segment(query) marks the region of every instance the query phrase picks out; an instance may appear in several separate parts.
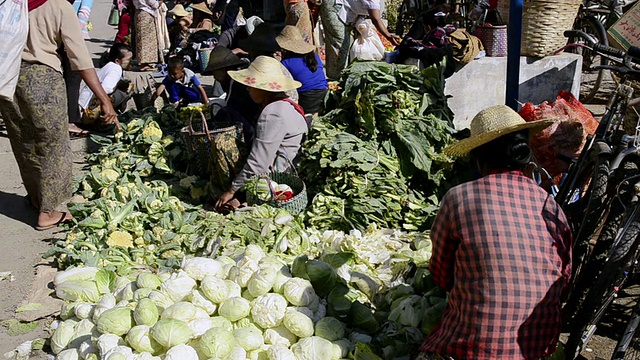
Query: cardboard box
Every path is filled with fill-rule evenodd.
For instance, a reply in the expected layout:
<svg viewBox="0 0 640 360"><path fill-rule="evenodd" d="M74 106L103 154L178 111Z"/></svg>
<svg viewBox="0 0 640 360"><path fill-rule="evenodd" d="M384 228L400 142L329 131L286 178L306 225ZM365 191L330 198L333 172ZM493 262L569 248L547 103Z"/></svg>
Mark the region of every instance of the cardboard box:
<svg viewBox="0 0 640 360"><path fill-rule="evenodd" d="M640 2L638 2L630 9L607 31L610 44L613 47L626 50L631 46L640 47Z"/></svg>

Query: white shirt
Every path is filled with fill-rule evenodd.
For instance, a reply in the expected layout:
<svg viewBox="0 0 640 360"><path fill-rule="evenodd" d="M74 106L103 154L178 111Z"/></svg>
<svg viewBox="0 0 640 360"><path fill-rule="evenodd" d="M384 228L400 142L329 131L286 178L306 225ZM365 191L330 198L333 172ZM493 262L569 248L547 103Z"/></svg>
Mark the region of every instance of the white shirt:
<svg viewBox="0 0 640 360"><path fill-rule="evenodd" d="M368 16L368 10L380 10L381 14L383 10L380 0L336 0L336 4L343 5L338 14L339 17L342 22L348 25L353 25L359 16Z"/></svg>
<svg viewBox="0 0 640 360"><path fill-rule="evenodd" d="M114 92L118 82L122 79L123 73L121 66L113 62L110 62L102 68L96 70L98 78L105 92L110 95ZM80 88L80 92L78 105L86 110L94 96L94 94L88 86L83 81Z"/></svg>
<svg viewBox="0 0 640 360"><path fill-rule="evenodd" d="M133 0L134 7L139 10L142 10L150 14L154 17L157 17L158 14L157 11L160 5L158 1L156 0Z"/></svg>

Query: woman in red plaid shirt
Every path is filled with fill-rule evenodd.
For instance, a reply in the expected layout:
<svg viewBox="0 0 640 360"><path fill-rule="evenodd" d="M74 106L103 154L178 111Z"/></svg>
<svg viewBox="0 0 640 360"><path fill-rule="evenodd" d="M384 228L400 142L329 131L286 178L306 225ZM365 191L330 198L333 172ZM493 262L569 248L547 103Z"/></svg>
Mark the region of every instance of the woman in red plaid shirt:
<svg viewBox="0 0 640 360"><path fill-rule="evenodd" d="M533 155L528 143L529 134L539 131L550 125L551 121L525 122L516 112L504 105L498 105L482 111L471 122L471 137L455 144L444 150L448 155L456 157L471 154L483 176L479 179L452 188L444 197L432 230L433 252L430 269L437 284L449 293L448 303L441 322L423 343L418 359L539 359L551 355L555 351L561 326L561 305L567 290L571 271L571 234L565 215L550 195L522 172L532 164Z"/></svg>

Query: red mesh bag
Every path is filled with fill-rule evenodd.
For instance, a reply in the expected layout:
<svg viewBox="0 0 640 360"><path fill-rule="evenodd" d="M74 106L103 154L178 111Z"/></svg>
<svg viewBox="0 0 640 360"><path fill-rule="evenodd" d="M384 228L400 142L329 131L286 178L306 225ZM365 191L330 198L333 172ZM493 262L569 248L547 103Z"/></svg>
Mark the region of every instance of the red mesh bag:
<svg viewBox="0 0 640 360"><path fill-rule="evenodd" d="M555 102L551 103L546 101L537 106L527 102L518 113L528 122L538 120L551 119L556 120L554 124L534 136L530 141L538 164L546 169L552 177L556 178L566 171L569 164L561 157L574 158L579 156L589 134L594 134L598 126L598 122L588 110L569 92L561 91Z"/></svg>

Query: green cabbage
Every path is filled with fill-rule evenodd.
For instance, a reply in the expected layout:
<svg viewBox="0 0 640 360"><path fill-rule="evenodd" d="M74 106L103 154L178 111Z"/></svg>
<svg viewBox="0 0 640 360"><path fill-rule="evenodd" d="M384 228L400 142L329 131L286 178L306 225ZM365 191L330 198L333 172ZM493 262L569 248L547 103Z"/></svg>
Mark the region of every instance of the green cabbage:
<svg viewBox="0 0 640 360"><path fill-rule="evenodd" d="M173 347L167 351L164 360L198 360L199 358L197 353L195 349L190 346L184 344L180 344Z"/></svg>
<svg viewBox="0 0 640 360"><path fill-rule="evenodd" d="M247 351L255 350L261 348L264 344L264 339L261 331L255 328L251 327L244 328L240 328L235 330L233 334L236 341L237 345Z"/></svg>
<svg viewBox="0 0 640 360"><path fill-rule="evenodd" d="M224 358L224 360L246 360L247 356L247 352L239 346L235 346L231 353Z"/></svg>
<svg viewBox="0 0 640 360"><path fill-rule="evenodd" d="M168 319L166 320L160 320L151 328L150 333L151 337L161 345L166 348L170 348L176 345L183 344L190 340L192 334L187 324L182 321L173 319Z"/></svg>
<svg viewBox="0 0 640 360"><path fill-rule="evenodd" d="M115 308L105 311L98 320L97 325L98 331L103 334L114 334L120 336L125 335L135 324L131 308L123 307L125 308Z"/></svg>
<svg viewBox="0 0 640 360"><path fill-rule="evenodd" d="M225 300L229 298L229 288L226 281L222 279L218 278L214 276L206 276L201 282L201 290L205 297L215 304L219 304Z"/></svg>
<svg viewBox="0 0 640 360"><path fill-rule="evenodd" d="M277 327L272 329L267 329L264 334L266 344L275 345L283 345L289 347L298 341L297 337L290 331L286 327L282 326Z"/></svg>
<svg viewBox="0 0 640 360"><path fill-rule="evenodd" d="M333 358L333 350L334 352L333 344L329 341L316 336L304 338L292 346L291 349L295 356L296 360L329 360Z"/></svg>
<svg viewBox="0 0 640 360"><path fill-rule="evenodd" d="M259 297L253 301L251 311L251 316L254 322L264 329L276 327L281 324L284 317L287 306L287 302L283 295L271 293Z"/></svg>
<svg viewBox="0 0 640 360"><path fill-rule="evenodd" d="M64 350L72 339L75 333L75 324L66 321L60 323L51 338L51 348L54 354L57 354Z"/></svg>
<svg viewBox="0 0 640 360"><path fill-rule="evenodd" d="M198 257L185 260L183 264L182 269L193 279L199 281L203 279L208 276L219 276L220 273L224 265L218 261L208 258Z"/></svg>
<svg viewBox="0 0 640 360"><path fill-rule="evenodd" d="M161 315L161 319L173 319L180 320L187 323L196 318L196 307L192 304L188 302L178 302L163 311Z"/></svg>
<svg viewBox="0 0 640 360"><path fill-rule="evenodd" d="M157 307L159 311L160 312L174 304L175 302L162 292L158 291L152 291L149 295L149 299L152 300Z"/></svg>
<svg viewBox="0 0 640 360"><path fill-rule="evenodd" d="M138 288L144 288L155 289L153 290L159 289L162 283L157 275L150 272L142 272L137 276L136 280L136 284Z"/></svg>
<svg viewBox="0 0 640 360"><path fill-rule="evenodd" d="M164 281L161 286L161 291L169 297L173 302L177 302L181 301L187 297L196 286L196 282L185 273L179 273L174 276L168 280Z"/></svg>
<svg viewBox="0 0 640 360"><path fill-rule="evenodd" d="M317 295L324 297L328 295L335 286L337 279L336 271L328 264L321 261L313 260L306 263L306 272L311 283Z"/></svg>
<svg viewBox="0 0 640 360"><path fill-rule="evenodd" d="M188 325L191 331L193 338L197 338L203 335L207 331L213 327L214 327L211 318L198 318L193 320L188 323Z"/></svg>
<svg viewBox="0 0 640 360"><path fill-rule="evenodd" d="M94 280L97 273L98 273L99 269L92 267L80 267L68 269L64 271L56 273L54 277L53 283L55 287L67 281L83 281Z"/></svg>
<svg viewBox="0 0 640 360"><path fill-rule="evenodd" d="M189 298L192 304L199 308L203 310L209 315L213 315L217 309L217 305L212 302L208 299L205 296L200 290L194 289L191 294Z"/></svg>
<svg viewBox="0 0 640 360"><path fill-rule="evenodd" d="M76 317L80 319L87 319L92 317L94 312L95 306L95 305L88 303L78 303L74 308L74 312Z"/></svg>
<svg viewBox="0 0 640 360"><path fill-rule="evenodd" d="M217 327L222 328L229 332L232 332L234 328L233 324L228 320L225 318L221 316L215 316L211 318L212 327Z"/></svg>
<svg viewBox="0 0 640 360"><path fill-rule="evenodd" d="M371 333L375 332L378 328L378 323L375 318L370 308L357 301L352 304L351 310L351 325L367 333ZM416 319L419 323L420 318Z"/></svg>
<svg viewBox="0 0 640 360"><path fill-rule="evenodd" d="M297 360L294 354L290 349L283 345L274 345L267 350L267 354L268 360Z"/></svg>
<svg viewBox="0 0 640 360"><path fill-rule="evenodd" d="M207 358L223 358L230 355L236 345L236 342L232 332L222 328L214 327L205 332L200 339L198 346L202 354Z"/></svg>
<svg viewBox="0 0 640 360"><path fill-rule="evenodd" d="M152 338L150 336L150 326L144 325L133 326L126 336L126 341L135 351L140 352L148 352L152 354L157 354L161 350L161 346Z"/></svg>
<svg viewBox="0 0 640 360"><path fill-rule="evenodd" d="M345 326L340 321L335 318L331 317L324 317L317 322L315 326L315 335L323 338L330 341L336 341L343 338L345 335Z"/></svg>
<svg viewBox="0 0 640 360"><path fill-rule="evenodd" d="M222 302L218 310L219 315L223 316L232 322L234 322L246 317L249 315L251 307L249 301L243 298L239 297L232 297Z"/></svg>
<svg viewBox="0 0 640 360"><path fill-rule="evenodd" d="M145 325L152 326L158 321L159 313L158 309L156 305L152 300L147 298L148 299L141 299L137 304L133 314L136 324L141 325Z"/></svg>
<svg viewBox="0 0 640 360"><path fill-rule="evenodd" d="M284 295L288 302L296 306L307 306L313 302L318 300L315 292L311 283L307 280L299 278L291 278L284 286Z"/></svg>
<svg viewBox="0 0 640 360"><path fill-rule="evenodd" d="M95 282L87 280L67 280L56 286L56 296L60 299L73 302L74 301L81 301L95 303L100 300L100 295Z"/></svg>
<svg viewBox="0 0 640 360"><path fill-rule="evenodd" d="M247 284L247 288L251 295L255 298L268 293L271 289L276 280L277 276L277 271L272 268L263 268L253 274Z"/></svg>
<svg viewBox="0 0 640 360"><path fill-rule="evenodd" d="M292 333L298 337L303 338L312 336L314 333L314 328L312 320L310 317L292 308L288 308L285 313L285 316L283 322L284 326Z"/></svg>

